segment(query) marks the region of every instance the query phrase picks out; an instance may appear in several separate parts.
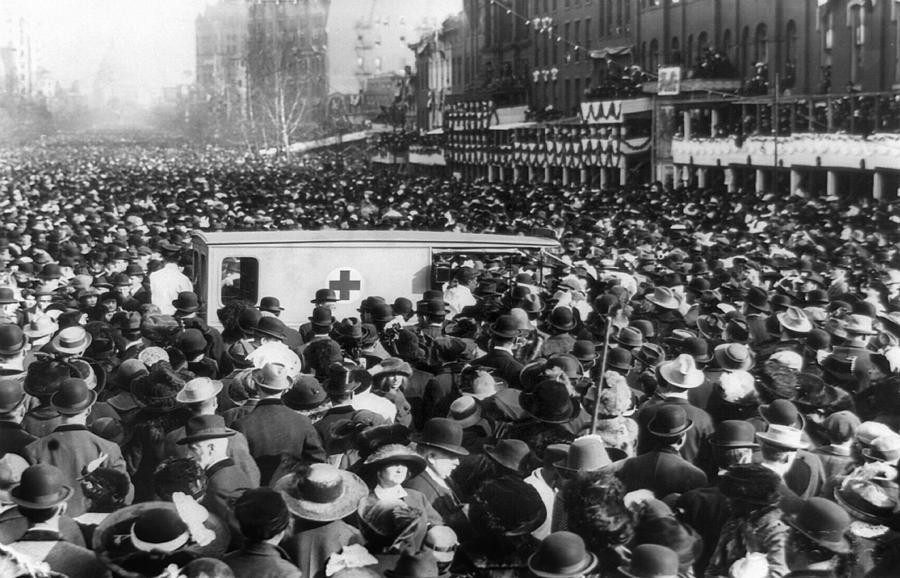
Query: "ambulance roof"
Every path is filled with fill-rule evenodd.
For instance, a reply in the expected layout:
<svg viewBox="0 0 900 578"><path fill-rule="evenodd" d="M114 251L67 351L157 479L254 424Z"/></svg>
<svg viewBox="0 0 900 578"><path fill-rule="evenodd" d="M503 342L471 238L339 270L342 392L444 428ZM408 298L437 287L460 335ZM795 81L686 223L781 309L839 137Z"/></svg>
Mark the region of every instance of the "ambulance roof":
<svg viewBox="0 0 900 578"><path fill-rule="evenodd" d="M507 248L552 248L560 246L556 240L542 237L444 232L392 230L355 230L351 231L333 230L305 231L296 230L292 231L255 231L211 232L193 231L193 237L200 240L208 246L313 244L320 245L336 244L423 245L438 248L502 249Z"/></svg>

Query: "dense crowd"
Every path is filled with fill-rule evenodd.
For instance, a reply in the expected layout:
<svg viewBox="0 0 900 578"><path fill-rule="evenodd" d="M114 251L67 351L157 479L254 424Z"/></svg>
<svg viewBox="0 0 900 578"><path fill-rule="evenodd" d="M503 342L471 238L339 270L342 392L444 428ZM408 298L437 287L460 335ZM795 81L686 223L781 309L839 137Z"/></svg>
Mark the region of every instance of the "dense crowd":
<svg viewBox="0 0 900 578"><path fill-rule="evenodd" d="M800 188L788 194L672 189L659 183L602 189L584 185L467 182L370 172L362 162L333 153L283 160L168 144L60 142L0 153L0 317L0 576L32 576L401 578L626 576L630 578L812 576L896 576L900 502L900 266L897 205L849 194L834 199ZM561 249L552 261L525 254L516 259L459 257L446 284L422 295L366 296L356 318L335 319L336 294L325 288L309 296L309 323L287 327L278 294L208 312L193 287L187 249L191 230L390 228L540 235L559 239Z"/></svg>

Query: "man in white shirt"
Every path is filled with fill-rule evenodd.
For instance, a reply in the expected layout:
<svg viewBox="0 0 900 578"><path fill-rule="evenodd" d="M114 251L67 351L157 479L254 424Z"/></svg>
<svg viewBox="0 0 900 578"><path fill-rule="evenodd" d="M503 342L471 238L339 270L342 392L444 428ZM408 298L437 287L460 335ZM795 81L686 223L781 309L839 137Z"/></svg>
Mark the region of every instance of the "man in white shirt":
<svg viewBox="0 0 900 578"><path fill-rule="evenodd" d="M183 274L182 267L178 264L180 253L180 247L164 240L160 244L160 248L165 264L162 268L149 275L151 299L151 303L159 307L161 314L174 315L176 310L173 303L181 292L193 292L193 286L189 278Z"/></svg>

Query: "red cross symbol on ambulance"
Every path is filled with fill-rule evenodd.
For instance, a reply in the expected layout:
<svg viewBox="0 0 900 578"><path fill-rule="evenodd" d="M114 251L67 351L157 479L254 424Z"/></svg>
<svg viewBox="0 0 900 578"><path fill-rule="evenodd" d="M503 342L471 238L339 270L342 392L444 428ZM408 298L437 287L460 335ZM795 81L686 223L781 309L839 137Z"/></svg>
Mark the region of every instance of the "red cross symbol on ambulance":
<svg viewBox="0 0 900 578"><path fill-rule="evenodd" d="M328 288L334 291L339 301L350 301L359 299L362 291L362 277L358 272L351 268L339 268L332 271L327 277Z"/></svg>

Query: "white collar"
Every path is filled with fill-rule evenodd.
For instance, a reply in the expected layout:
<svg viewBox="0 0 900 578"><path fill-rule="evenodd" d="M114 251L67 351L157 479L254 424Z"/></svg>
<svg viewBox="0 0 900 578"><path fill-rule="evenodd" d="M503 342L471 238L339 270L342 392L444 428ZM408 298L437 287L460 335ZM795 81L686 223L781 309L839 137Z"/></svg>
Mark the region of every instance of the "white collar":
<svg viewBox="0 0 900 578"><path fill-rule="evenodd" d="M426 467L426 471L433 480L440 486L445 489L450 490L450 488L447 484L445 480L441 479L430 465Z"/></svg>
<svg viewBox="0 0 900 578"><path fill-rule="evenodd" d="M373 491L376 497L380 500L401 500L407 496L408 494L403 487L399 485L389 488L385 488L377 484Z"/></svg>

